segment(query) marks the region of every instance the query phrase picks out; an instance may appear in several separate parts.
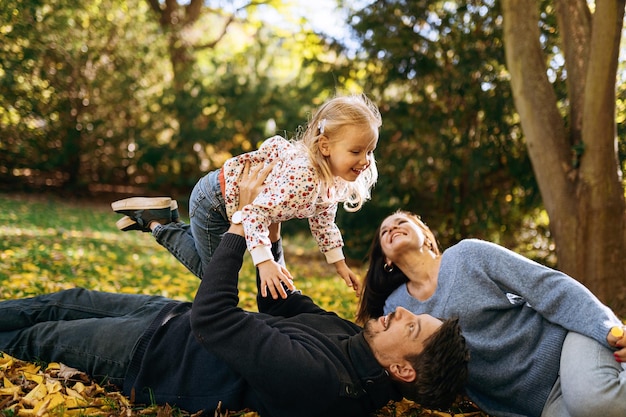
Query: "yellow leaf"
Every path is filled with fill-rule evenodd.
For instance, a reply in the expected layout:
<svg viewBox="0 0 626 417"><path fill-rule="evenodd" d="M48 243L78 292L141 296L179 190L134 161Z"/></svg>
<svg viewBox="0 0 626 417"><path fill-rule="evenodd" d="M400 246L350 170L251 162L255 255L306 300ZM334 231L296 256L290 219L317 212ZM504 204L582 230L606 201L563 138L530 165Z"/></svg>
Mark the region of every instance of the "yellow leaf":
<svg viewBox="0 0 626 417"><path fill-rule="evenodd" d="M32 372L32 367L29 367L28 370L24 370L23 373L25 378L38 384L42 384L44 381L43 375L37 374L39 367L37 367L37 369Z"/></svg>
<svg viewBox="0 0 626 417"><path fill-rule="evenodd" d="M39 384L34 388L26 395L23 398L26 402L32 405L33 405L38 401L45 397L45 395L48 393L44 384Z"/></svg>
<svg viewBox="0 0 626 417"><path fill-rule="evenodd" d="M67 395L71 398L73 398L83 400L83 398L80 394L80 393L75 390L71 388L67 387L66 390Z"/></svg>
<svg viewBox="0 0 626 417"><path fill-rule="evenodd" d="M86 388L84 384L83 383L79 381L73 387L74 390L79 393L83 393L84 392Z"/></svg>
<svg viewBox="0 0 626 417"><path fill-rule="evenodd" d="M49 400L47 407L48 410L52 410L60 405L65 403L65 399L63 395L61 393L57 392L52 394L51 394L47 397Z"/></svg>
<svg viewBox="0 0 626 417"><path fill-rule="evenodd" d="M13 367L14 359L14 358L4 353L2 357L0 357L0 368L10 368L12 365Z"/></svg>
<svg viewBox="0 0 626 417"><path fill-rule="evenodd" d="M10 386L5 386L4 388L0 388L0 395L8 395L13 396L17 394L21 393L21 387L12 385Z"/></svg>
<svg viewBox="0 0 626 417"><path fill-rule="evenodd" d="M88 404L87 403L82 397L75 397L65 396L65 402L67 409L75 409L79 408L84 407Z"/></svg>
<svg viewBox="0 0 626 417"><path fill-rule="evenodd" d="M40 417L46 413L50 399L46 397L36 404L36 405L33 409L35 416Z"/></svg>
<svg viewBox="0 0 626 417"><path fill-rule="evenodd" d="M35 411L34 409L20 408L18 411L17 415L20 417L28 417L35 416Z"/></svg>
<svg viewBox="0 0 626 417"><path fill-rule="evenodd" d="M58 381L51 379L47 379L45 385L46 383L46 388L49 394L56 393L61 391L63 387L61 383Z"/></svg>
<svg viewBox="0 0 626 417"><path fill-rule="evenodd" d="M61 365L59 363L55 362L50 362L52 363L49 363L46 369L46 371L53 370L57 370L61 369Z"/></svg>

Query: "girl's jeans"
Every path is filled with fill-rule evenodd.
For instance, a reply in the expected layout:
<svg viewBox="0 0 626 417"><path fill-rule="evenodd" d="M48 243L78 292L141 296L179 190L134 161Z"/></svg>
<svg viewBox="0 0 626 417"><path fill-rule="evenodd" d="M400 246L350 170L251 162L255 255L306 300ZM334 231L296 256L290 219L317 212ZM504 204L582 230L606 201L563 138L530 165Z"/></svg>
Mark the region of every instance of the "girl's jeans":
<svg viewBox="0 0 626 417"><path fill-rule="evenodd" d="M106 381L121 387L137 342L165 305L172 301L159 296L127 294L112 294L75 288L59 292L25 299L8 300L0 303L0 351L23 360L32 361L44 358L49 361L60 362L85 372L95 378L97 382Z"/></svg>
<svg viewBox="0 0 626 417"><path fill-rule="evenodd" d="M195 186L190 196L189 207L190 224L174 223L158 226L153 231L153 235L159 244L163 246L197 277L201 278L224 233L228 230L230 223L226 213L225 204L218 176L220 169L211 172L199 180Z"/></svg>
<svg viewBox="0 0 626 417"><path fill-rule="evenodd" d="M613 357L612 351L592 339L570 331L565 339L561 355L560 374L550 394L542 413L542 417L568 417L587 416L620 417L626 416L626 371Z"/></svg>

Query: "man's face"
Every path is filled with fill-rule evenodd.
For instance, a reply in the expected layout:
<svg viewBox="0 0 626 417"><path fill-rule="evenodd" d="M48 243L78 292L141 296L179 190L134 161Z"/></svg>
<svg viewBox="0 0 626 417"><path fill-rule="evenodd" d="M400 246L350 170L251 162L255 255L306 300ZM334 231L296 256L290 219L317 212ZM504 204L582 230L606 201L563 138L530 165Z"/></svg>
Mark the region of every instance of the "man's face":
<svg viewBox="0 0 626 417"><path fill-rule="evenodd" d="M416 315L399 306L395 312L367 322L365 326L365 337L376 357L384 368L395 362L402 361L408 356L421 353L424 348L424 342L441 327L442 321L427 314Z"/></svg>

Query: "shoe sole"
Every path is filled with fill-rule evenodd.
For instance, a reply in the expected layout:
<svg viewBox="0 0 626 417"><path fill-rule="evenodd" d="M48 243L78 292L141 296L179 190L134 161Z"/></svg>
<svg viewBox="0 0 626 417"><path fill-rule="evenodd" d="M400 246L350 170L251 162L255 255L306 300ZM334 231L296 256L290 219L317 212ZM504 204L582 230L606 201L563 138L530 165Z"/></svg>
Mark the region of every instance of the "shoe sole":
<svg viewBox="0 0 626 417"><path fill-rule="evenodd" d="M127 216L122 217L124 218L119 219L116 223L117 228L120 230L124 231L131 230L130 228L134 226L137 226L137 224L134 220Z"/></svg>
<svg viewBox="0 0 626 417"><path fill-rule="evenodd" d="M169 208L172 201L170 197L132 197L111 203L111 206L114 211L140 210L145 209L156 209Z"/></svg>
<svg viewBox="0 0 626 417"><path fill-rule="evenodd" d="M128 216L124 216L123 218L119 219L116 223L117 228L122 231L135 230L140 230L137 224L137 222ZM173 216L175 212L178 213L178 206L176 200L172 200L170 204L170 208ZM178 216L176 216L176 220L178 220Z"/></svg>

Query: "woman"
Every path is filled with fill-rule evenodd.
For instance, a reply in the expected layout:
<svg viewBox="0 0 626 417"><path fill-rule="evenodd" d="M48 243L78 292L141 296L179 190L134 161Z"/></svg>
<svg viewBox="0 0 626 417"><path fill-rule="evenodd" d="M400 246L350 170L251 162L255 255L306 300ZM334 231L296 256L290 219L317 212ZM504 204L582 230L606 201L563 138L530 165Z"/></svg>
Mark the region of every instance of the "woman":
<svg viewBox="0 0 626 417"><path fill-rule="evenodd" d="M539 264L492 243L474 239L464 240L442 252L438 249L433 233L415 214L399 211L386 218L379 228L370 251L370 261L357 318L361 321L392 311L400 305L417 314L426 313L442 318L458 317L470 351L469 377L466 389L470 398L487 413L498 416L626 416L626 372L619 363L626 361L626 336L617 337L610 333L613 327L621 330L622 324L615 314L582 285L567 275Z"/></svg>

